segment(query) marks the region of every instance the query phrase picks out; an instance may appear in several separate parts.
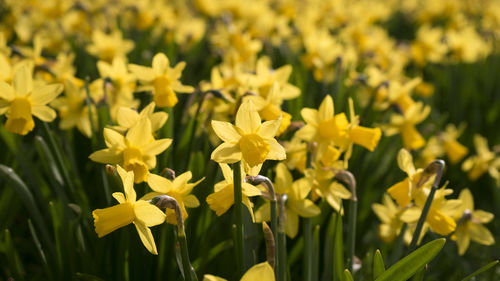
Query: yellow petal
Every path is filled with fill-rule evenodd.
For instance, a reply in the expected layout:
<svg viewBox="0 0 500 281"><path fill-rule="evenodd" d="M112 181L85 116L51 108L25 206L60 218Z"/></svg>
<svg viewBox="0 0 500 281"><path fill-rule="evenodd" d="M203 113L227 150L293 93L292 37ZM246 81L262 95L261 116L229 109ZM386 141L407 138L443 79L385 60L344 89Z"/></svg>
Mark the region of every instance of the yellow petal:
<svg viewBox="0 0 500 281"><path fill-rule="evenodd" d="M34 89L31 95L30 96L30 100L32 101L33 105L44 105L52 101L53 100L62 92L63 88L62 84L52 84L48 85L45 85Z"/></svg>
<svg viewBox="0 0 500 281"><path fill-rule="evenodd" d="M223 143L217 147L212 153L211 155L211 159L217 162L222 163L234 163L240 161L242 158L242 154L239 148L239 144Z"/></svg>
<svg viewBox="0 0 500 281"><path fill-rule="evenodd" d="M152 236L151 230L147 227L139 223L134 223L141 240L143 244L149 252L155 255L157 255L158 254L156 246L153 235Z"/></svg>
<svg viewBox="0 0 500 281"><path fill-rule="evenodd" d="M330 95L327 95L322 102L318 110L318 117L319 121L329 120L330 119L334 117L334 107L333 100Z"/></svg>
<svg viewBox="0 0 500 281"><path fill-rule="evenodd" d="M119 107L116 117L119 125L126 128L130 128L132 126L137 122L139 118L139 114L134 110L130 108L126 107Z"/></svg>
<svg viewBox="0 0 500 281"><path fill-rule="evenodd" d="M193 195L189 195L185 197L184 196L183 201L186 207L191 208L195 208L199 206L200 204L200 203L196 196Z"/></svg>
<svg viewBox="0 0 500 281"><path fill-rule="evenodd" d="M126 202L126 200L124 194L120 192L115 192L111 195L121 204Z"/></svg>
<svg viewBox="0 0 500 281"><path fill-rule="evenodd" d="M257 281L255 280L264 281L274 281L275 277L274 272L271 266L266 262L255 265L246 272L242 278L241 281Z"/></svg>
<svg viewBox="0 0 500 281"><path fill-rule="evenodd" d="M372 205L372 209L377 216L382 222L386 223L390 223L391 221L391 215L387 207L381 204L375 203L373 204Z"/></svg>
<svg viewBox="0 0 500 281"><path fill-rule="evenodd" d="M267 202L266 203L259 207L255 213L255 220L257 223L261 223L265 221L269 221L270 219L270 204L271 203ZM288 218L288 213L287 216Z"/></svg>
<svg viewBox="0 0 500 281"><path fill-rule="evenodd" d="M134 210L136 219L141 223L148 227L158 225L164 222L166 217L163 211L162 211L157 207L153 205L148 202L142 200L138 200L134 205Z"/></svg>
<svg viewBox="0 0 500 281"><path fill-rule="evenodd" d="M403 212L400 217L401 220L407 223L413 223L417 222L421 215L421 209L420 209L417 207L412 207L410 208L409 208L404 211Z"/></svg>
<svg viewBox="0 0 500 281"><path fill-rule="evenodd" d="M169 67L169 61L166 55L162 53L158 53L153 57L152 66L156 74L157 75L161 75L166 74L167 70Z"/></svg>
<svg viewBox="0 0 500 281"><path fill-rule="evenodd" d="M146 144L143 148L142 151L144 155L152 155L154 156L159 154L166 150L170 145L172 143L172 139L159 139Z"/></svg>
<svg viewBox="0 0 500 281"><path fill-rule="evenodd" d="M234 126L230 123L228 122L218 121L212 120L211 124L213 129L215 133L219 138L225 142L232 143L238 143L241 137Z"/></svg>
<svg viewBox="0 0 500 281"><path fill-rule="evenodd" d="M397 202L400 207L405 207L411 202L411 198L409 193L410 191L409 180L407 177L406 179L397 183L390 187L387 191L391 196Z"/></svg>
<svg viewBox="0 0 500 281"><path fill-rule="evenodd" d="M227 281L226 279L211 275L207 274L205 274L202 281Z"/></svg>
<svg viewBox="0 0 500 281"><path fill-rule="evenodd" d="M92 161L105 164L116 164L120 163L123 159L122 153L119 151L112 149L107 148L109 149L105 149L99 150L91 154L89 157Z"/></svg>
<svg viewBox="0 0 500 281"><path fill-rule="evenodd" d="M307 108L303 108L301 111L301 115L303 119L306 123L311 125L316 126L319 124L318 115L318 111L315 109Z"/></svg>
<svg viewBox="0 0 500 281"><path fill-rule="evenodd" d="M149 82L155 79L155 73L152 68L142 66L134 64L130 64L129 66L129 70L136 76L138 80L145 82Z"/></svg>
<svg viewBox="0 0 500 281"><path fill-rule="evenodd" d="M459 195L459 198L462 202L462 208L465 210L469 209L467 210L473 211L474 209L474 203L472 195L469 189L466 188L461 191Z"/></svg>
<svg viewBox="0 0 500 281"><path fill-rule="evenodd" d="M5 99L3 100L9 101L13 100L15 97L14 90L10 85L5 82L1 80L0 81L0 99Z"/></svg>
<svg viewBox="0 0 500 281"><path fill-rule="evenodd" d="M154 174L150 173L147 178L147 182L150 188L155 191L164 194L168 193L171 189L172 189L173 185L171 181L161 176Z"/></svg>
<svg viewBox="0 0 500 281"><path fill-rule="evenodd" d="M43 105L39 106L33 106L32 109L32 114L41 120L45 122L50 122L54 120L57 116L56 112L54 110L47 106Z"/></svg>
<svg viewBox="0 0 500 281"><path fill-rule="evenodd" d="M291 188L293 180L293 178L287 167L284 163L280 162L276 167L275 186L276 192L281 194L288 193L287 191Z"/></svg>
<svg viewBox="0 0 500 281"><path fill-rule="evenodd" d="M315 205L312 201L308 199L298 201L290 202L289 207L290 205L290 208L296 211L299 216L303 217L313 217L319 215L321 212L318 206Z"/></svg>
<svg viewBox="0 0 500 281"><path fill-rule="evenodd" d="M380 128L369 128L361 126L356 126L351 130L350 135L351 140L355 143L362 146L371 151L373 151L377 145L379 141L381 136L381 132Z"/></svg>
<svg viewBox="0 0 500 281"><path fill-rule="evenodd" d="M473 211L473 218L478 220L482 223L487 223L493 220L494 216L493 214L482 210L477 210Z"/></svg>
<svg viewBox="0 0 500 281"><path fill-rule="evenodd" d="M401 170L405 171L409 176L413 175L415 172L415 170L413 162L413 158L411 154L408 150L404 149L401 149L398 154L397 160L398 162L398 166L399 166Z"/></svg>
<svg viewBox="0 0 500 281"><path fill-rule="evenodd" d="M473 223L469 223L468 226L468 235L469 233L471 239L476 242L483 245L492 245L496 242L495 241L490 231L484 226L480 224Z"/></svg>
<svg viewBox="0 0 500 281"><path fill-rule="evenodd" d="M15 73L13 79L13 86L16 93L21 96L25 96L33 90L33 83L32 74L29 66L27 65L22 65Z"/></svg>
<svg viewBox="0 0 500 281"><path fill-rule="evenodd" d="M282 160L286 159L286 152L283 146L282 146L276 141L277 140L273 138L269 140L268 139L269 147L269 151L267 155L266 159L273 160Z"/></svg>
<svg viewBox="0 0 500 281"><path fill-rule="evenodd" d="M117 165L117 170L120 177L122 181L126 197L128 202L135 202L136 200L136 193L133 186L134 184L134 174L132 171L128 171L124 170L121 166Z"/></svg>
<svg viewBox="0 0 500 281"><path fill-rule="evenodd" d="M141 118L134 126L130 128L126 135L126 139L134 146L141 147L145 145L150 142L152 135L151 123L149 119L147 118Z"/></svg>
<svg viewBox="0 0 500 281"><path fill-rule="evenodd" d="M258 113L255 109L251 101L246 99L240 106L237 113L235 122L236 126L244 132L242 133L248 134L255 133L259 128L261 124L261 119Z"/></svg>
<svg viewBox="0 0 500 281"><path fill-rule="evenodd" d="M465 227L461 226L459 226L459 227L455 233L458 250L459 255L463 255L465 253L469 246L470 242L470 236L467 234L466 229Z"/></svg>
<svg viewBox="0 0 500 281"><path fill-rule="evenodd" d="M261 190L255 186L252 185L247 183L242 183L242 193L246 196L248 197L259 196L262 194Z"/></svg>
<svg viewBox="0 0 500 281"><path fill-rule="evenodd" d="M104 128L103 133L105 141L107 147L122 148L126 147L125 146L124 137L119 133L113 130L108 128Z"/></svg>
<svg viewBox="0 0 500 281"><path fill-rule="evenodd" d="M274 138L277 135L281 125L282 120L281 115L278 119L264 122L259 129L258 134L262 136L263 138L268 139Z"/></svg>
<svg viewBox="0 0 500 281"><path fill-rule="evenodd" d="M211 194L206 198L206 201L209 205L210 209L216 212L216 216L220 216L229 210L230 207L234 204L234 200L233 185L227 185L223 188L218 191Z"/></svg>

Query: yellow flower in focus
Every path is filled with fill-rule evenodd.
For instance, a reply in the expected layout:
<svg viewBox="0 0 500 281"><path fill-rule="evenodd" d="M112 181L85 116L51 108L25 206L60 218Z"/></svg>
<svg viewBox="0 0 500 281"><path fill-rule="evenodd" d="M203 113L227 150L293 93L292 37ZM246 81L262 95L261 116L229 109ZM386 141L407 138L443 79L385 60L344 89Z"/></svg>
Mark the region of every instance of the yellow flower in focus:
<svg viewBox="0 0 500 281"><path fill-rule="evenodd" d="M316 141L319 143L328 143L332 142L337 146L345 146L348 142L348 136L347 131L349 123L345 114L344 113L334 114L334 107L333 100L330 95L327 95L322 102L318 110L309 108L303 108L301 111L302 118L306 121L306 125L296 132L296 136L299 138L309 142Z"/></svg>
<svg viewBox="0 0 500 281"><path fill-rule="evenodd" d="M275 281L275 274L273 269L268 262L264 262L255 265L246 272L240 280L241 281ZM207 274L203 276L203 281L226 281L226 279L211 275Z"/></svg>
<svg viewBox="0 0 500 281"><path fill-rule="evenodd" d="M64 97L57 98L50 104L59 111L59 115L61 119L59 126L61 129L66 130L76 126L81 133L87 137L91 137L92 133L89 112L89 108L86 103L86 94L84 89L79 87L72 82L72 80L65 80L65 86ZM97 109L92 103L90 108L95 127L97 124Z"/></svg>
<svg viewBox="0 0 500 281"><path fill-rule="evenodd" d="M279 163L276 167L275 192L279 194L287 194L286 209L285 232L290 238L294 238L298 234L299 216L306 218L314 217L320 214L321 210L310 199L306 199L311 189L309 182L305 177L294 181L292 175L284 163ZM255 213L256 222L270 221L270 203L266 201L266 204L262 205Z"/></svg>
<svg viewBox="0 0 500 281"><path fill-rule="evenodd" d="M471 156L464 161L462 165L462 170L468 173L469 180L475 181L485 173L487 172L497 181L497 185L500 186L500 157L497 157L495 152L489 149L487 139L479 135L474 135L474 142L477 154L478 155Z"/></svg>
<svg viewBox="0 0 500 281"><path fill-rule="evenodd" d="M275 137L279 129L281 122L281 118L274 120L265 122L261 124L261 119L250 100L244 100L237 112L236 116L235 125L227 122L213 120L211 124L217 136L224 141L224 142L215 149L211 155L211 159L220 163L234 163L241 160L244 168L245 172L253 176L257 175L262 165L265 160L282 160L286 158L286 154L284 148L276 141Z"/></svg>
<svg viewBox="0 0 500 281"><path fill-rule="evenodd" d="M216 212L217 216L220 216L229 210L229 209L234 203L234 189L233 172L229 166L229 165L223 163L219 163L224 177L224 180L214 185L214 193L210 194L206 199L206 200L209 205L210 209ZM253 204L248 197L257 196L261 195L261 191L256 187L250 184L243 181L246 175L242 170L242 201L248 209L253 219L254 217L253 209Z"/></svg>
<svg viewBox="0 0 500 281"><path fill-rule="evenodd" d="M158 253L150 227L161 224L165 221L165 215L160 209L144 200L136 201L136 193L133 186L134 182L134 175L132 171L127 172L118 165L117 170L122 181L125 194L118 192L111 194L120 204L103 209L97 209L92 212L94 219L95 230L100 238L114 231L131 223L135 225L137 231L143 244L150 253L157 255Z"/></svg>
<svg viewBox="0 0 500 281"><path fill-rule="evenodd" d="M380 128L372 128L364 127L359 125L359 116L355 115L354 108L353 100L349 97L350 119L350 123L348 132L349 134L349 139L354 143L362 146L371 151L373 151L378 144L381 137L381 132Z"/></svg>
<svg viewBox="0 0 500 281"><path fill-rule="evenodd" d="M457 228L452 238L452 239L457 241L459 255L463 255L467 250L471 240L483 245L493 245L495 242L494 238L490 231L481 224L491 222L494 218L494 214L480 210L474 210L474 202L473 197L469 189L465 189L460 192L459 198L462 203L460 207L461 212L455 218L457 221Z"/></svg>
<svg viewBox="0 0 500 281"><path fill-rule="evenodd" d="M141 199L148 200L156 196L163 195L167 195L173 197L178 203L182 211L183 220L187 220L188 214L185 208L197 208L200 204L198 200L194 195L190 194L193 188L205 179L203 178L194 183L189 183L192 177L192 173L189 171L178 176L172 181L155 174L149 174L147 180L148 184L153 191L147 194ZM171 224L177 225L177 221L175 211L167 208L166 211L166 221Z"/></svg>
<svg viewBox="0 0 500 281"><path fill-rule="evenodd" d="M128 130L125 136L111 129L104 128L104 136L107 148L92 153L89 157L92 161L107 164L118 164L128 171L134 171L134 182L138 183L146 181L150 170L156 166L156 156L168 148L173 140L169 139L163 139L155 140L152 134L151 121L147 118L142 118L132 127Z"/></svg>
<svg viewBox="0 0 500 281"><path fill-rule="evenodd" d="M99 30L95 30L92 34L92 44L87 47L87 51L92 55L102 60L107 62L111 62L115 57L125 58L128 53L134 48L134 44L132 40L123 40L122 33L118 30L113 31L109 35Z"/></svg>
<svg viewBox="0 0 500 281"><path fill-rule="evenodd" d="M0 81L0 114L4 114L8 117L5 126L8 131L21 135L25 135L34 128L34 124L33 115L45 122L52 122L56 117L56 112L46 105L53 100L62 92L63 88L61 84L52 84L46 85L38 83L33 80L31 67L27 64L24 64L15 72L11 86L4 81Z"/></svg>
<svg viewBox="0 0 500 281"><path fill-rule="evenodd" d="M142 86L137 89L140 91L151 91L153 94L153 99L158 107L173 107L179 101L175 93L190 93L194 91L194 87L183 85L179 80L182 72L185 67L185 62L178 63L175 67L171 68L169 64L169 59L162 53L158 53L153 57L152 66L151 68L133 64L130 65L130 70L136 75L138 80L141 82Z"/></svg>
<svg viewBox="0 0 500 281"><path fill-rule="evenodd" d="M113 127L111 128L123 134L129 129L134 126L137 122L143 118L148 118L151 123L151 128L153 133L159 130L164 125L168 118L168 114L164 112L154 112L155 104L156 103L152 102L144 108L140 113L130 108L126 107L122 107L118 108L116 117L118 125Z"/></svg>

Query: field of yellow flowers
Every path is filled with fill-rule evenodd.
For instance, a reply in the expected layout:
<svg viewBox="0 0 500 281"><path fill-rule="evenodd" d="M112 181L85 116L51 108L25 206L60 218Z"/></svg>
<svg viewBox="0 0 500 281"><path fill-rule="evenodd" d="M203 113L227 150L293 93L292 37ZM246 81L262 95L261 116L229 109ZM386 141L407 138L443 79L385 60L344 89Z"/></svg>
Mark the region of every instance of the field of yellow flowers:
<svg viewBox="0 0 500 281"><path fill-rule="evenodd" d="M168 0L0 0L0 280L204 280L310 281L391 280L500 280L500 219L500 1L496 0Z"/></svg>

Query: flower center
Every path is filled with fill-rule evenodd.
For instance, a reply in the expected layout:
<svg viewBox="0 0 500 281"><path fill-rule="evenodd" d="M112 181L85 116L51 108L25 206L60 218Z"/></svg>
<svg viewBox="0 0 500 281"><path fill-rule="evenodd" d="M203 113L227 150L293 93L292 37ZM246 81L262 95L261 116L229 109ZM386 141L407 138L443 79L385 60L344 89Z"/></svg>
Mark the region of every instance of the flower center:
<svg viewBox="0 0 500 281"><path fill-rule="evenodd" d="M128 171L134 171L134 183L138 183L146 181L147 176L149 171L147 165L144 163L141 151L134 147L127 147L123 152L124 164L124 168Z"/></svg>
<svg viewBox="0 0 500 281"><path fill-rule="evenodd" d="M6 129L11 132L23 135L27 134L30 131L34 128L34 122L32 116L31 102L27 98L23 97L16 97L10 104L10 114L6 123Z"/></svg>
<svg viewBox="0 0 500 281"><path fill-rule="evenodd" d="M252 167L257 165L263 163L267 156L270 150L270 145L260 136L256 134L247 134L242 136L239 143L240 149L242 153L244 160Z"/></svg>

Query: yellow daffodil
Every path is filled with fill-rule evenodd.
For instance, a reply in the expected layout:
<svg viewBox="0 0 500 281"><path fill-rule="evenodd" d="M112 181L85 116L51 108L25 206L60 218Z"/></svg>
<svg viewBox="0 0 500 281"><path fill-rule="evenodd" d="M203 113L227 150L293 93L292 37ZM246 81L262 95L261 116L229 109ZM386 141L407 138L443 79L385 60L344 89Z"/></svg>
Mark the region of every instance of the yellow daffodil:
<svg viewBox="0 0 500 281"><path fill-rule="evenodd" d="M390 120L390 124L384 127L385 133L389 136L399 133L401 134L403 141L404 147L411 150L421 148L426 144L425 140L415 127L415 125L421 122L426 119L430 112L430 107L425 105L421 102L417 102L410 107L402 114L393 114Z"/></svg>
<svg viewBox="0 0 500 281"><path fill-rule="evenodd" d="M155 103L151 102L150 104L143 109L140 113L130 108L126 107L122 107L118 108L116 119L117 119L118 126L112 126L113 129L123 134L129 129L135 125L140 119L144 118L148 118L151 123L151 128L153 133L159 130L164 125L168 118L168 114L164 112L154 112L155 107Z"/></svg>
<svg viewBox="0 0 500 281"><path fill-rule="evenodd" d="M200 204L198 200L194 195L190 194L193 188L205 179L203 178L194 183L189 183L192 177L192 173L189 171L178 176L172 181L158 175L149 173L147 180L148 184L154 192L151 192L140 199L147 200L160 195L167 195L173 197L178 203L182 211L183 216L183 220L187 220L188 214L185 208L197 208ZM177 221L175 213L173 209L166 209L166 220L168 223L176 225Z"/></svg>
<svg viewBox="0 0 500 281"><path fill-rule="evenodd" d="M376 127L377 128L370 128L359 125L359 116L355 115L353 101L350 97L349 101L350 115L350 122L348 132L350 141L354 143L362 146L371 151L373 151L378 144L382 133L381 132L380 128Z"/></svg>
<svg viewBox="0 0 500 281"><path fill-rule="evenodd" d="M484 226L481 224L487 223L493 220L494 216L492 213L480 210L474 210L474 202L473 197L469 189L465 189L460 192L459 199L462 203L460 206L460 211L459 215L454 217L457 221L457 228L452 238L452 239L457 241L459 255L463 255L467 250L471 240L483 245L493 245L495 242L494 238L490 231Z"/></svg>
<svg viewBox="0 0 500 281"><path fill-rule="evenodd" d="M21 135L25 135L34 128L34 121L32 115L45 122L52 122L56 117L56 112L46 105L58 96L62 92L63 88L61 84L53 84L45 85L33 81L31 66L25 64L16 71L13 78L12 85L0 80L0 114L6 114L7 118L5 126L8 131Z"/></svg>
<svg viewBox="0 0 500 281"><path fill-rule="evenodd" d="M86 94L84 89L77 86L70 80L65 80L65 86L64 97L57 98L50 104L59 111L59 115L61 119L59 126L61 129L66 130L76 126L83 135L90 137L92 134L89 111L89 108L86 103ZM92 103L90 109L91 107L92 118L94 122L94 126L97 125L97 109Z"/></svg>
<svg viewBox="0 0 500 281"><path fill-rule="evenodd" d="M268 262L264 262L255 265L248 270L239 281L275 281L275 274L273 269ZM226 279L211 275L207 274L203 277L203 281L226 281Z"/></svg>
<svg viewBox="0 0 500 281"><path fill-rule="evenodd" d="M341 206L341 200L351 198L351 193L341 184L333 179L335 175L333 171L326 169L322 169L319 165L313 164L313 168L306 169L305 174L311 188L311 197L314 202L318 197L324 198L330 205L333 208L338 212L343 213L343 209Z"/></svg>
<svg viewBox="0 0 500 281"><path fill-rule="evenodd" d="M142 242L148 251L156 255L158 254L153 235L149 227L161 224L165 221L165 215L160 209L146 201L142 200L136 201L136 193L133 186L134 182L134 175L132 171L127 172L118 165L117 170L122 181L125 194L118 192L113 193L113 197L120 203L114 206L103 209L97 209L92 212L94 219L95 230L100 238L114 231L131 223L134 224Z"/></svg>
<svg viewBox="0 0 500 281"><path fill-rule="evenodd" d="M183 85L179 80L182 72L186 64L183 62L178 63L175 67L171 68L169 64L169 59L162 53L158 53L153 58L152 67L148 67L132 64L130 66L130 70L135 74L142 85L143 86L137 89L140 91L151 91L153 94L153 99L158 107L173 107L179 101L175 93L191 93L194 91L194 87Z"/></svg>
<svg viewBox="0 0 500 281"><path fill-rule="evenodd" d="M210 194L206 199L207 202L212 210L216 212L217 216L220 216L229 210L229 209L234 203L234 189L233 172L228 165L223 163L219 163L224 177L224 180L214 185L214 193ZM253 219L254 216L253 213L253 204L248 197L258 196L261 195L261 191L256 187L242 180L242 201L248 209ZM245 174L243 171L241 179L245 179Z"/></svg>
<svg viewBox="0 0 500 281"><path fill-rule="evenodd" d="M134 44L132 40L123 40L122 33L118 30L113 31L109 35L99 30L95 30L92 34L92 44L87 47L87 51L94 56L102 60L107 62L111 62L115 57L125 58L127 53L128 53L134 48Z"/></svg>
<svg viewBox="0 0 500 281"><path fill-rule="evenodd" d="M467 147L466 147L458 142L457 139L460 135L463 130L463 127L458 129L453 125L449 124L446 128L444 133L440 137L443 143L443 147L446 154L451 163L454 164L458 163L461 160L467 155L468 151Z"/></svg>
<svg viewBox="0 0 500 281"><path fill-rule="evenodd" d="M93 161L106 164L118 164L122 166L128 171L134 171L134 179L135 183L146 181L150 170L156 166L156 156L169 147L172 141L171 139L163 139L155 140L152 134L151 121L147 118L141 118L136 124L129 129L125 136L111 129L104 128L104 136L107 148L92 153L89 157Z"/></svg>
<svg viewBox="0 0 500 281"><path fill-rule="evenodd" d="M285 142L284 146L287 154L286 161L287 166L291 170L296 169L304 174L306 168L307 156L307 144L300 139L294 136L289 142Z"/></svg>
<svg viewBox="0 0 500 281"><path fill-rule="evenodd" d="M389 243L393 241L399 234L403 225L403 221L399 217L403 209L401 209L394 202L388 194L384 194L382 201L382 204L376 203L372 204L372 209L382 223L379 225L378 232L379 236L385 243Z"/></svg>
<svg viewBox="0 0 500 281"><path fill-rule="evenodd" d="M489 149L487 139L479 135L474 135L474 142L477 154L468 158L463 162L462 166L462 170L468 173L469 180L475 181L485 173L488 172L497 182L500 187L500 157L497 157L495 153Z"/></svg>
<svg viewBox="0 0 500 281"><path fill-rule="evenodd" d="M224 142L215 149L211 155L211 159L220 163L234 163L241 160L245 171L253 176L257 175L262 165L265 160L282 160L286 158L286 154L284 149L274 138L278 131L281 123L281 118L274 120L265 122L261 124L261 119L250 100L246 100L241 105L236 115L235 126L227 122L213 120L211 124L214 131Z"/></svg>
<svg viewBox="0 0 500 281"><path fill-rule="evenodd" d="M313 217L319 215L321 211L307 196L311 189L309 182L306 178L302 178L294 182L291 174L284 163L279 163L276 167L275 192L279 194L287 194L286 209L285 232L290 238L294 238L298 234L299 216L307 218ZM256 222L270 221L270 205L268 202L257 210L255 214Z"/></svg>
<svg viewBox="0 0 500 281"><path fill-rule="evenodd" d="M318 110L310 108L303 108L301 111L302 118L308 123L296 133L296 136L308 142L315 141L319 143L328 143L332 142L337 146L345 146L348 135L347 131L349 123L345 114L344 113L334 114L334 106L332 96L327 95L322 102Z"/></svg>
<svg viewBox="0 0 500 281"><path fill-rule="evenodd" d="M274 85L264 97L260 95L249 95L244 98L251 100L259 114L263 120L275 120L282 117L281 125L278 131L278 135L279 134L283 133L288 127L290 125L292 116L286 112L281 110L281 105L283 101L283 97L281 97L279 86L277 82L275 82Z"/></svg>
<svg viewBox="0 0 500 281"><path fill-rule="evenodd" d="M413 162L413 158L411 154L405 149L401 149L398 154L397 160L399 168L405 172L409 176L402 181L401 181L391 186L387 191L391 196L395 199L399 206L403 208L408 206L412 200L414 190L419 182L423 171L423 169L415 169ZM429 179L422 185L427 185L431 183L431 180Z"/></svg>

